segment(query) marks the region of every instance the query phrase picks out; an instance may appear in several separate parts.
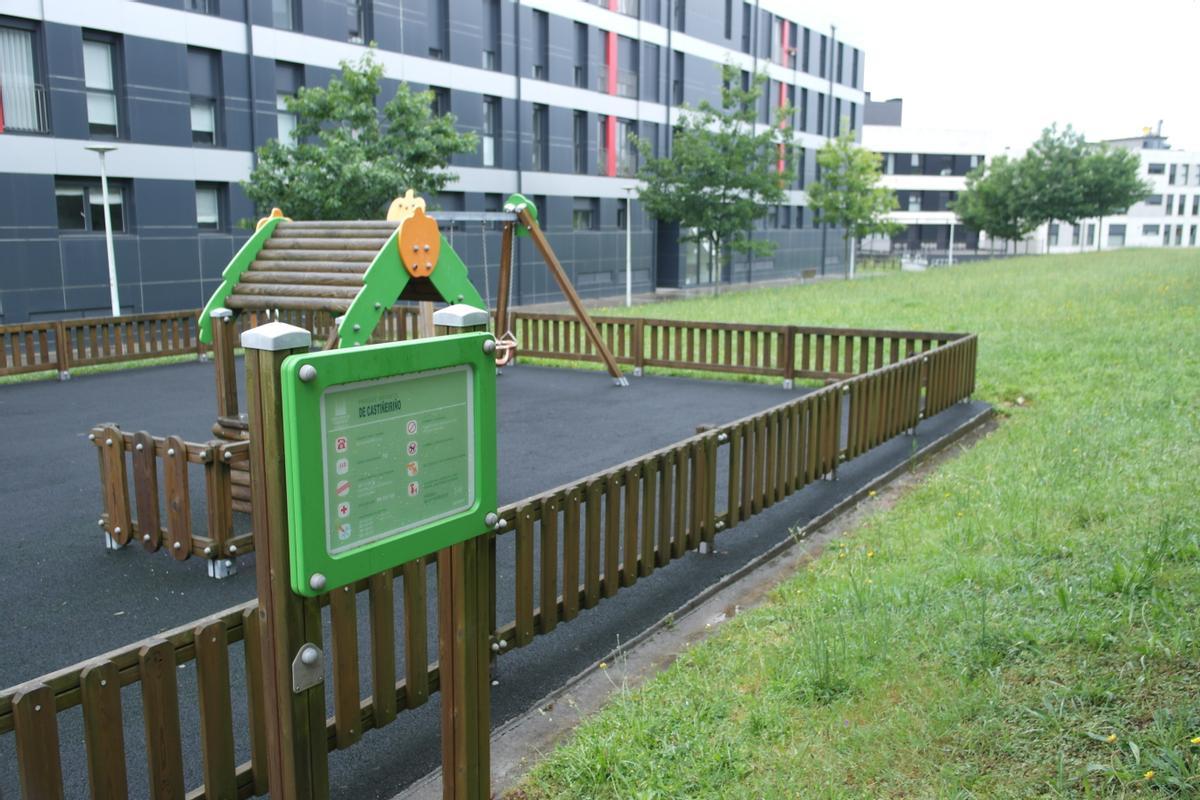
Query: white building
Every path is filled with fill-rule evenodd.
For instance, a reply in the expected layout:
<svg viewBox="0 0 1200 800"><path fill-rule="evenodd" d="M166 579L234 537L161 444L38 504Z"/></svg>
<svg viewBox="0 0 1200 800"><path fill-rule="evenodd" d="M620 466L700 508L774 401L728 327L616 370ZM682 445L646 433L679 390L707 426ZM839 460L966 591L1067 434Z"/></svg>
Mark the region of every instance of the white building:
<svg viewBox="0 0 1200 800"><path fill-rule="evenodd" d="M906 226L904 232L893 237L870 237L861 244L864 251L900 250L915 253L946 253L952 245L956 252L991 248L988 237L962 225L949 205L966 186L966 174L985 160L1004 153L1007 149L993 134L983 131L908 128L902 125L902 100L872 101L868 92L864 115L862 146L883 156L881 184L896 193L899 208L887 217ZM1029 243L1021 243L1021 252L1028 248Z"/></svg>
<svg viewBox="0 0 1200 800"><path fill-rule="evenodd" d="M1109 144L1133 150L1142 159L1141 175L1152 187L1150 195L1121 215L1082 221L1078 224L1054 223L1044 226L1037 232L1042 252L1067 253L1090 249L1107 249L1121 247L1200 247L1200 151L1170 149L1165 136L1148 130L1141 136L1124 139L1108 140Z"/></svg>

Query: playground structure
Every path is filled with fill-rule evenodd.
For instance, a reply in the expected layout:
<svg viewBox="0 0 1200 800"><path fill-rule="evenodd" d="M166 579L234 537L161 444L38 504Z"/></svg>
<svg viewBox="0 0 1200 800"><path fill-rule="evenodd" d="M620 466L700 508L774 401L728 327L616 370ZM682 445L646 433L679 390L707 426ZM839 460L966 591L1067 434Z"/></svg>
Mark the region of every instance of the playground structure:
<svg viewBox="0 0 1200 800"><path fill-rule="evenodd" d="M144 431L126 433L110 422L94 427L88 437L98 447L104 512L99 520L108 549L120 549L136 538L151 553L165 546L176 560L205 556L211 577L224 578L236 571L236 557L254 549L250 532L235 533L235 513L251 513L247 419L239 407L234 345L240 330L264 317L282 319L314 332L327 350L431 334L432 302L461 303L488 311L487 305L469 279L467 269L438 227L438 221L502 223L496 316L497 366L512 363L519 344L510 327L509 295L512 284L514 236L529 236L568 301L592 348L619 387L628 382L537 223L537 208L520 194L510 196L503 212L425 212L425 201L409 192L392 203L385 221L292 221L278 209L259 221L254 232L222 273L222 281L198 317L198 341L212 348L216 382L216 420L211 429L215 439L202 443L188 442L177 436L155 437ZM204 531L194 530L189 485L189 464L204 465L205 516ZM159 461L163 477L165 513L159 510ZM134 492L132 505L129 498L130 473Z"/></svg>

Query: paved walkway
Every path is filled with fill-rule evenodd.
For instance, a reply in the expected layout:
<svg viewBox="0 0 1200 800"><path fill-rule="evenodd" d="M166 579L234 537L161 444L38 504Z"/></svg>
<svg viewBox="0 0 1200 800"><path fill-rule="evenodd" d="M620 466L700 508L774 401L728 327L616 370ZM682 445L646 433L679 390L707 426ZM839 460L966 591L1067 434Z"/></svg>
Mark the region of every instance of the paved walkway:
<svg viewBox="0 0 1200 800"><path fill-rule="evenodd" d="M0 413L7 423L6 447L0 452L6 552L0 600L10 612L0 652L0 686L18 683L254 597L253 555L240 559L241 575L221 583L207 578L202 561L175 562L164 553L148 554L136 548L105 554L96 521L100 507L95 453L85 434L95 422L114 421L126 428L205 441L214 413L212 365L190 363L81 377L64 384L49 382L0 387ZM725 422L794 397L778 386L656 377L636 378L629 389L614 388L604 373L521 366L506 370L499 383L500 501L512 502L689 436L699 424ZM548 691L682 603L702 587L766 550L794 525L810 519L912 452L912 439L903 437L840 469L838 482L819 482L719 538L717 556L689 555L543 638L498 660L492 717L497 725L525 710ZM437 696L430 703L330 758L334 798L385 798L436 766L439 760ZM195 665L180 667L181 710L189 788L199 784L198 710L194 699ZM122 691L131 791L137 797L145 783L139 693L136 684ZM87 783L78 709L60 717L68 797L85 796ZM240 646L231 651L238 762L248 759ZM498 560L499 619L512 619L512 537L503 537ZM917 439L924 442L951 430L980 409L976 404L957 406L919 427ZM12 768L13 737L0 737L0 796L19 796ZM369 692L369 658L362 658L362 687ZM359 624L362 653L368 652L366 620Z"/></svg>

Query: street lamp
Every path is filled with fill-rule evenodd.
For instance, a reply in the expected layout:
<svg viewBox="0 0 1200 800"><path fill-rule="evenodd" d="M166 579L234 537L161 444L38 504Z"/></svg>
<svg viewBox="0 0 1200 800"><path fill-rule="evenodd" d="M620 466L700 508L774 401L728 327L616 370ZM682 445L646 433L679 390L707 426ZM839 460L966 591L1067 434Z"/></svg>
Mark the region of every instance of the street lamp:
<svg viewBox="0 0 1200 800"><path fill-rule="evenodd" d="M626 223L625 227L626 237L626 291L625 303L626 307L632 306L632 270L631 247L632 201L633 192L637 189L637 184L624 187L626 194Z"/></svg>
<svg viewBox="0 0 1200 800"><path fill-rule="evenodd" d="M107 255L107 263L109 276L111 308L112 316L120 316L120 305L114 251L105 158L106 153L116 150L117 146L109 144L85 145L85 149L98 153L100 164L101 187L103 198L103 209Z"/></svg>

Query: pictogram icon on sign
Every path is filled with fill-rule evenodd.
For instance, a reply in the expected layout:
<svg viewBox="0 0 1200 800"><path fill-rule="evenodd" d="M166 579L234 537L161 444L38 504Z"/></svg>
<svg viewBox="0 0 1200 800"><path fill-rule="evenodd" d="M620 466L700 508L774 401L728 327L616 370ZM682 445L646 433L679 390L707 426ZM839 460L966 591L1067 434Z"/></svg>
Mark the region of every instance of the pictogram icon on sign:
<svg viewBox="0 0 1200 800"><path fill-rule="evenodd" d="M349 517L350 513L350 504L347 502L343 502L338 505L337 513L340 518L344 518Z"/></svg>
<svg viewBox="0 0 1200 800"><path fill-rule="evenodd" d="M335 452L342 453L348 451L349 445L348 437L340 436L335 438Z"/></svg>

